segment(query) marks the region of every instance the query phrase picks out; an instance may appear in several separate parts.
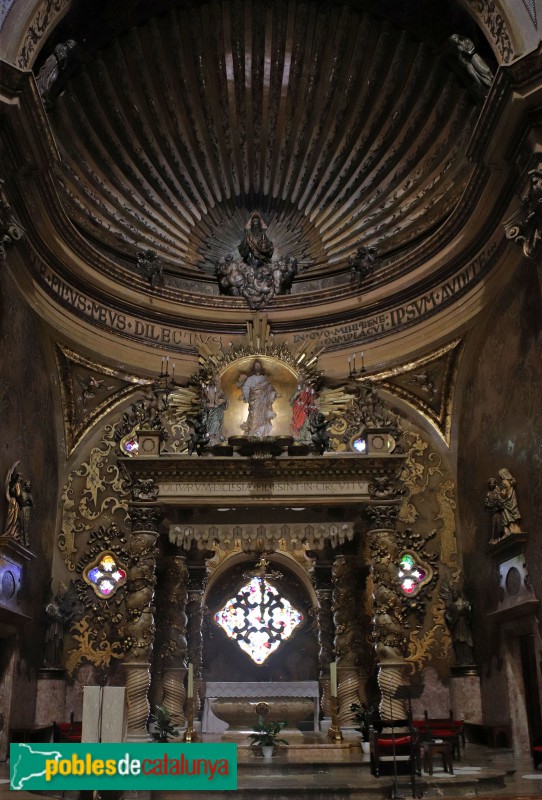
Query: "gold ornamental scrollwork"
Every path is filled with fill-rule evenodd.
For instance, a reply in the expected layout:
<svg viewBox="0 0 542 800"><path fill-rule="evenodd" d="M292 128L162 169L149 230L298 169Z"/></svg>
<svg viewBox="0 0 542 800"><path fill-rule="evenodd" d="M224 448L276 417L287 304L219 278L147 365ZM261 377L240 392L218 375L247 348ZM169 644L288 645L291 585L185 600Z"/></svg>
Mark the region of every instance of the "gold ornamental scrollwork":
<svg viewBox="0 0 542 800"><path fill-rule="evenodd" d="M82 461L79 466L71 471L61 493L62 505L61 529L58 538L58 547L68 570L75 571L75 557L78 551L76 544L76 535L90 531L94 524L100 520L107 524L119 511L119 520L125 521L128 515L129 477L120 471L115 454L115 432L113 426L106 426L103 436L97 446L91 448L87 461Z"/></svg>
<svg viewBox="0 0 542 800"><path fill-rule="evenodd" d="M122 659L125 651L119 642L109 642L104 632L97 634L95 628L91 622L90 615L86 615L80 620L72 625L70 633L78 646L69 650L66 662L66 668L69 674L73 675L78 666L85 661L100 669L109 667L113 659Z"/></svg>

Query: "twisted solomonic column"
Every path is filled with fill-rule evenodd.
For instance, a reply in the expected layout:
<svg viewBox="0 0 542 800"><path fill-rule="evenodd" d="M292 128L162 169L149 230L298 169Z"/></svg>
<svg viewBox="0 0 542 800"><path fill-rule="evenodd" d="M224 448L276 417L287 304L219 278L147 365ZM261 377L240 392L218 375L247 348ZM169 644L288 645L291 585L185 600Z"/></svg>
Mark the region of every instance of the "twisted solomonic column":
<svg viewBox="0 0 542 800"><path fill-rule="evenodd" d="M381 692L380 713L383 718L400 719L406 717L406 701L393 698L399 686L405 683L406 664L403 653L406 647L406 639L400 615L401 601L399 584L397 575L399 550L396 542L395 527L399 508L397 504L367 506L366 513L370 521L368 533L372 575L373 622L373 635L378 666L378 684Z"/></svg>
<svg viewBox="0 0 542 800"><path fill-rule="evenodd" d="M331 716L330 688L330 664L334 659L334 629L332 603L332 589L331 564L316 564L312 571L312 581L319 604L315 610L315 622L317 633L319 650L318 655L320 694L320 705L325 717Z"/></svg>
<svg viewBox="0 0 542 800"><path fill-rule="evenodd" d="M364 702L366 698L365 689L366 676L362 667L363 636L360 593L359 588L361 582L356 557L339 554L334 560L332 570L333 592L333 605L335 629L335 652L337 661L338 681L338 719L340 727L355 727L355 718L350 704Z"/></svg>
<svg viewBox="0 0 542 800"><path fill-rule="evenodd" d="M138 505L130 507L130 517L132 524L132 532L129 545L130 549L130 564L128 568L126 604L127 620L125 625L126 637L129 648L124 663L128 709L127 732L127 739L143 741L148 738L147 721L150 712L148 696L150 685L150 666L154 641L155 628L153 615L154 609L153 605L156 581L156 563L158 532L158 527L163 515L159 506L144 506Z"/></svg>
<svg viewBox="0 0 542 800"><path fill-rule="evenodd" d="M186 635L187 617L186 613L188 574L185 555L178 554L167 557L163 589L164 593L162 647L163 673L162 681L163 691L163 705L168 711L175 726L182 727L187 723L184 711L186 696L184 681L186 672L187 644Z"/></svg>
<svg viewBox="0 0 542 800"><path fill-rule="evenodd" d="M203 603L204 589L207 575L205 565L189 565L188 594L187 614L188 620L187 628L188 648L188 661L193 664L194 676L194 715L198 714L202 704L202 694L203 690L202 681L203 657Z"/></svg>

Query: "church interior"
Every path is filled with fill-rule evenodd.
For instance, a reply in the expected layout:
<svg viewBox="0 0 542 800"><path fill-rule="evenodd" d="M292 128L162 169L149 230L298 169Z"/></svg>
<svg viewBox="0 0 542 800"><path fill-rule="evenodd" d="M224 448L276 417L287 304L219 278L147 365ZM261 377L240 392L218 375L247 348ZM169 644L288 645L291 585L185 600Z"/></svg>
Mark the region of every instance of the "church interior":
<svg viewBox="0 0 542 800"><path fill-rule="evenodd" d="M8 764L10 742L84 739L93 690L112 692L116 734L100 729L95 740L149 742L149 718L163 708L184 741L236 741L239 747L240 794L270 797L396 797L386 737L396 721L409 744L402 766L426 796L517 795L506 784L513 771L531 772L530 796L542 789L542 661L542 531L542 101L542 0L116 0L2 0L0 7L0 480L0 770ZM249 734L276 723L287 740L269 760L250 744ZM360 733L370 739L367 755L359 748ZM475 775L489 766L486 789ZM285 792L273 793L271 774Z"/></svg>

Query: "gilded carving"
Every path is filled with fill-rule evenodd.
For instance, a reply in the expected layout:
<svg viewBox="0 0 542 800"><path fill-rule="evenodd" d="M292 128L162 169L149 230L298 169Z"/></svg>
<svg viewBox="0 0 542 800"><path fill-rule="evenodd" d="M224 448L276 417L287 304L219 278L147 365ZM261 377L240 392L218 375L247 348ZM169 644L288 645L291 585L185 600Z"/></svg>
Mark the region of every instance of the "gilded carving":
<svg viewBox="0 0 542 800"><path fill-rule="evenodd" d="M440 579L446 576L448 580L456 580L459 573L457 557L456 525L455 518L456 502L454 497L455 483L443 472L442 459L415 431L407 431L403 437L407 448L407 455L403 470L402 481L408 493L403 502L399 514L399 528L397 542L405 547L414 549L431 565L434 572L432 581L423 588L419 596L403 604L405 630L408 636L408 642L404 651L407 661L420 667L430 658L445 659L449 650L450 638L444 618L444 605L442 600L434 594ZM424 499L434 495L437 507L432 520L436 528L428 533L422 533L422 525L432 521L420 516L426 514ZM407 617L412 614L417 621L413 628ZM432 540L437 547L427 547ZM406 524L414 528L402 528Z"/></svg>
<svg viewBox="0 0 542 800"><path fill-rule="evenodd" d="M161 521L164 515L162 509L158 507L140 506L132 506L130 508L129 515L132 525L133 532L148 531L157 532Z"/></svg>
<svg viewBox="0 0 542 800"><path fill-rule="evenodd" d="M126 624L126 649L130 651L130 658L131 662L148 663L152 649L154 638L155 628L153 616L154 608L152 604L156 582L155 566L157 533L145 527L144 531L134 531L131 536L130 543L130 564L128 570L128 579L126 587L126 608L128 620Z"/></svg>
<svg viewBox="0 0 542 800"><path fill-rule="evenodd" d="M92 448L87 461L83 462L69 473L68 480L62 491L62 499L63 503L61 529L58 538L58 546L69 570L75 570L74 556L78 553L75 541L75 534L90 530L91 524L101 518L105 521L112 519L116 511L121 512L121 519L126 520L128 506L126 498L129 492L129 478L121 473L116 461L114 430L113 426L106 426L104 434L97 446Z"/></svg>
<svg viewBox="0 0 542 800"><path fill-rule="evenodd" d="M80 664L86 661L98 668L108 667L112 658L121 659L126 649L128 641L124 623L126 618L126 607L125 602L127 587L124 581L120 581L115 591L108 592L106 596L97 592L91 580L79 579L71 583L64 596L63 605L71 608L69 616L72 621L69 635L78 645L69 650L66 666L71 675ZM107 526L99 526L91 532L85 549L74 568L84 578L90 566L105 554L110 553L114 560L124 564L130 564L130 556L127 539L123 531L114 522Z"/></svg>
<svg viewBox="0 0 542 800"><path fill-rule="evenodd" d="M382 530L394 530L398 516L399 510L398 505L369 505L364 508L364 512L369 519L369 531Z"/></svg>
<svg viewBox="0 0 542 800"><path fill-rule="evenodd" d="M59 377L64 423L64 433L68 458L87 434L115 408L125 401L130 395L151 383L151 381L119 370L110 368L81 356L65 346L57 343L55 347L55 355Z"/></svg>
<svg viewBox="0 0 542 800"><path fill-rule="evenodd" d="M27 32L17 59L17 65L22 69L29 69L34 55L40 44L43 37L69 4L70 0L44 0L38 8L30 24L28 25Z"/></svg>
<svg viewBox="0 0 542 800"><path fill-rule="evenodd" d="M506 237L522 246L524 255L530 259L534 259L540 251L540 244L542 240L542 163L538 168L531 170L528 174L530 185L526 194L522 197L520 210L509 220L505 224Z"/></svg>
<svg viewBox="0 0 542 800"><path fill-rule="evenodd" d="M317 370L318 352L314 343L303 343L293 348L274 340L266 320L260 319L248 324L245 342L225 350L212 341L200 346L200 368L191 378L187 386L175 388L171 395L170 419L186 419L191 429L186 445L189 453L201 454L210 446L217 455L224 451L226 439L239 448L246 439L251 456L259 441L272 437L287 447L286 437L304 442L312 442L309 427L309 416L322 432L313 444L321 449L323 430L329 420L341 415L352 402L352 396L342 387L321 387L322 374Z"/></svg>
<svg viewBox="0 0 542 800"><path fill-rule="evenodd" d="M123 648L120 642L110 642L107 638L105 632L97 632L89 614L71 626L70 634L77 644L75 648L70 649L66 661L66 668L69 674L73 675L78 666L85 661L100 669L109 667L113 659L121 659L125 656Z"/></svg>
<svg viewBox="0 0 542 800"><path fill-rule="evenodd" d="M494 0L466 0L482 24L487 31L502 59L505 64L509 62L513 55L513 46L508 32L506 23L499 11L497 6Z"/></svg>
<svg viewBox="0 0 542 800"><path fill-rule="evenodd" d="M11 206L8 201L3 186L4 181L0 180L0 264L4 263L7 257L6 248L11 246L22 238L24 234L23 228L16 221L12 211Z"/></svg>
<svg viewBox="0 0 542 800"><path fill-rule="evenodd" d="M256 310L263 308L276 296L290 293L292 283L297 273L297 260L289 255L272 261L274 246L265 232L267 228L260 213L253 211L246 225L244 237L238 248L242 260L235 260L232 254L224 255L217 263L215 272L221 294L243 297L251 309Z"/></svg>
<svg viewBox="0 0 542 800"><path fill-rule="evenodd" d="M135 501L154 501L158 498L159 488L155 482L153 477L149 478L140 478L133 482L132 489L132 496Z"/></svg>
<svg viewBox="0 0 542 800"><path fill-rule="evenodd" d="M371 380L378 386L407 403L422 415L449 447L450 439L454 394L458 368L463 348L461 339L456 339L433 352L414 361L371 374Z"/></svg>
<svg viewBox="0 0 542 800"><path fill-rule="evenodd" d="M359 570L353 556L338 555L333 561L332 572L333 591L332 596L335 633L334 645L338 674L338 717L340 726L353 725L354 715L351 708L352 703L360 703L365 701L366 662L364 650L364 635L361 615L359 611L361 604Z"/></svg>

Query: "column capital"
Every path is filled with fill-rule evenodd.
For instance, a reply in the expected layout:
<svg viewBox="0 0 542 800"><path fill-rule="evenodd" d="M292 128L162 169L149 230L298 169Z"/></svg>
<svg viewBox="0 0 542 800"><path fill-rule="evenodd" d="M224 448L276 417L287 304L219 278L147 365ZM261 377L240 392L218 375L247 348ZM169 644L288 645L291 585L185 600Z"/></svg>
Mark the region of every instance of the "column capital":
<svg viewBox="0 0 542 800"><path fill-rule="evenodd" d="M160 506L140 505L130 504L129 515L132 525L132 531L138 533L143 532L158 533L159 525L164 516L164 512Z"/></svg>
<svg viewBox="0 0 542 800"><path fill-rule="evenodd" d="M399 511L399 504L387 504L385 505L368 505L364 507L364 514L369 520L369 532L387 531L395 529L396 524Z"/></svg>

